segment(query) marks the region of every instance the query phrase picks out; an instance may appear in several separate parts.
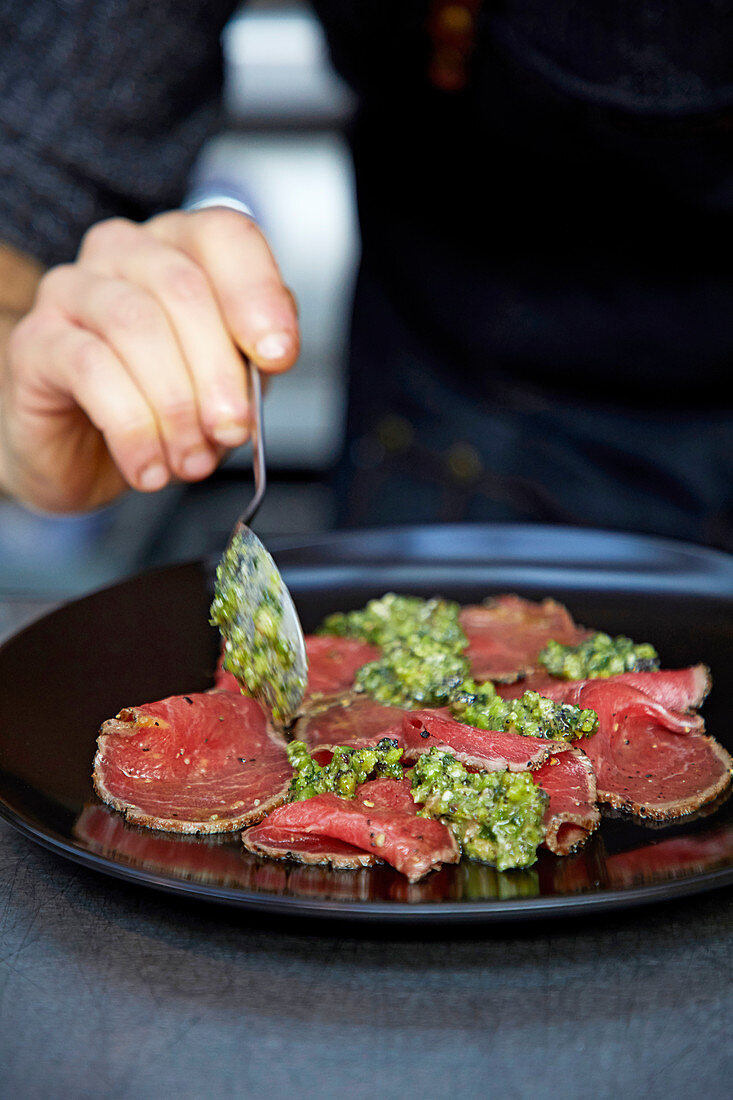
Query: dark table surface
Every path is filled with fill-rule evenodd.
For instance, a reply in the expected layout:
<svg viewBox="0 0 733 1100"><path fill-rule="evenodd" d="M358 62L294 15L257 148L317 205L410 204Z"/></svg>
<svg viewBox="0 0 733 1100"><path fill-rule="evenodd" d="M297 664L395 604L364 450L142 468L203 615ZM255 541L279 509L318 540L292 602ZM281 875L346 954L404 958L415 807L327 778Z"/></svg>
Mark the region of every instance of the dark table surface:
<svg viewBox="0 0 733 1100"><path fill-rule="evenodd" d="M401 928L274 919L179 899L96 874L47 851L0 822L0 1095L9 1097L312 1096L375 1096L630 1097L730 1096L733 1004L733 888L613 914L522 924ZM46 607L0 600L0 637Z"/></svg>

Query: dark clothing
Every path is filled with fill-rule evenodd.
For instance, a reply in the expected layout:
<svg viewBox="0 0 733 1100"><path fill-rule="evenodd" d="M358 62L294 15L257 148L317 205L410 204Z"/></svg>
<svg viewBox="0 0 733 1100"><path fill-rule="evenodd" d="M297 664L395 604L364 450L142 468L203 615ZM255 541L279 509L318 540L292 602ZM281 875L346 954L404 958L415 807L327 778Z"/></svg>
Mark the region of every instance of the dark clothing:
<svg viewBox="0 0 733 1100"><path fill-rule="evenodd" d="M220 120L222 69L220 32L236 5L235 0L155 0L0 0L0 238L49 265L73 260L84 232L94 222L116 215L139 219L180 204L193 158Z"/></svg>
<svg viewBox="0 0 733 1100"><path fill-rule="evenodd" d="M733 412L728 394L733 354L733 8L723 0L619 0L612 4L575 0L488 0L480 7L463 90L443 92L429 78L436 42L429 29L437 5L426 0L316 0L338 66L360 95L352 133L363 243L363 261L354 314L348 446L339 474L343 522L389 522L440 518L556 519L664 533L733 547ZM0 236L48 262L70 259L87 224L116 212L139 218L180 200L191 157L216 120L220 66L218 38L233 3L143 4L138 0L8 3L0 9Z"/></svg>
<svg viewBox="0 0 733 1100"><path fill-rule="evenodd" d="M450 94L432 87L427 76L432 45L425 29L425 4L401 5L320 0L316 5L331 33L334 57L363 96L352 134L364 250L353 329L349 437L353 441L340 472L343 523L394 522L438 517L561 520L663 533L733 547L733 406L729 395L733 345L733 23L730 9L713 2L595 4L522 0L483 4L465 90ZM455 476L451 448L463 443L474 449Z"/></svg>
<svg viewBox="0 0 733 1100"><path fill-rule="evenodd" d="M660 408L630 401L620 404L538 386L521 379L495 386L494 396L447 373L445 359L426 334L408 326L378 277L363 263L357 290L352 343L347 446L336 476L340 504L339 525L374 525L432 520L565 523L648 532L733 549L733 413L729 404L685 407L660 400Z"/></svg>

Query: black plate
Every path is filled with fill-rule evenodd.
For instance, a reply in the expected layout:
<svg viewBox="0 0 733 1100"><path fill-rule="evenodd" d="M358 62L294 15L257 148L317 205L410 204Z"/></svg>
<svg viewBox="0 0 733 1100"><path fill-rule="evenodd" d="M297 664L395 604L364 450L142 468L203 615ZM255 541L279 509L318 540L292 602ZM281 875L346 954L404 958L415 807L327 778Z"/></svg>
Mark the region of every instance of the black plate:
<svg viewBox="0 0 733 1100"><path fill-rule="evenodd" d="M582 852L562 860L543 850L533 870L502 873L471 862L443 868L415 886L387 867L345 873L260 860L243 853L237 839L181 837L131 827L95 799L89 777L99 723L126 706L210 686L219 641L207 622L212 568L193 562L145 574L66 605L21 632L0 648L0 812L14 827L41 844L93 869L172 892L268 912L386 920L505 920L622 907L698 892L733 882L733 799L724 800L704 814L666 827L651 827L621 816L607 818ZM711 665L715 687L704 709L709 731L732 750L733 557L673 541L567 528L477 525L335 533L275 550L307 631L332 609L356 607L388 590L445 595L466 603L501 590L562 599L581 623L655 643L667 668L703 661Z"/></svg>

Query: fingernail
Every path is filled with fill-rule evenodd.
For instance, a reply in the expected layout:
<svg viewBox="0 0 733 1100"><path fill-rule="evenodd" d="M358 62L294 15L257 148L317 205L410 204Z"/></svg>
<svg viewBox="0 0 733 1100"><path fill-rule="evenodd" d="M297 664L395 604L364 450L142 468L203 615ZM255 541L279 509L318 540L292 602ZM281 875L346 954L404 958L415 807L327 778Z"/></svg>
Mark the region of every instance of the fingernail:
<svg viewBox="0 0 733 1100"><path fill-rule="evenodd" d="M153 462L139 474L139 482L140 488L144 491L155 491L164 487L167 483L169 479L168 469L162 464Z"/></svg>
<svg viewBox="0 0 733 1100"><path fill-rule="evenodd" d="M214 427L212 434L214 439L223 446L228 447L235 447L240 445L247 440L249 430L247 425L233 421L222 421Z"/></svg>
<svg viewBox="0 0 733 1100"><path fill-rule="evenodd" d="M209 450L201 448L197 448L187 453L184 457L182 463L182 470L183 474L186 478L195 479L202 478L208 474L213 470L215 463L215 458Z"/></svg>
<svg viewBox="0 0 733 1100"><path fill-rule="evenodd" d="M262 338L256 345L255 351L258 359L265 360L278 360L282 358L292 350L293 344L292 337L287 333L272 333Z"/></svg>

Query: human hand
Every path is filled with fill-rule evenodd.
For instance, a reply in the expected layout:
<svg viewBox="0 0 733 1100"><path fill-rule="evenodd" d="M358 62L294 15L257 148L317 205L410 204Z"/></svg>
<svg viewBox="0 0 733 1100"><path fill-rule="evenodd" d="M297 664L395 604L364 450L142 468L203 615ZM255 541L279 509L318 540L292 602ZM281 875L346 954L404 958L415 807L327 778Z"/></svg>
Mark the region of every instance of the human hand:
<svg viewBox="0 0 733 1100"><path fill-rule="evenodd" d="M52 512L82 511L103 505L129 486L142 491L157 491L174 478L195 482L211 473L226 451L245 442L249 435L249 410L242 352L265 373L278 373L293 366L300 346L296 307L262 233L251 220L227 208L209 208L192 212L172 211L139 225L120 218L102 222L88 230L74 263L53 268L42 277L33 307L11 331L4 356L0 418L0 481L9 492L27 504Z"/></svg>

